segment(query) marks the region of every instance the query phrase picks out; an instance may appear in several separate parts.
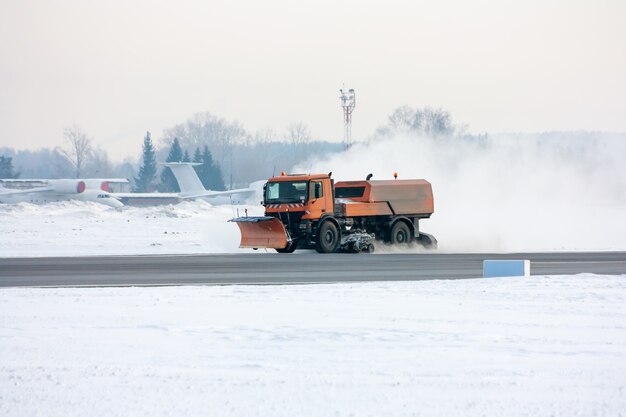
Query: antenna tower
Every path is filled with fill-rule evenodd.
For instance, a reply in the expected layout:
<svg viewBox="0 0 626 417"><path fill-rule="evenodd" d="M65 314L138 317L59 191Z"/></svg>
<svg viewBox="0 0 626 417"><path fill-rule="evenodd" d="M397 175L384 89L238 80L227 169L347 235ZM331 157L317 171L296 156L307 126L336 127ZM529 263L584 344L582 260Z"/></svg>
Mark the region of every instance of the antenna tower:
<svg viewBox="0 0 626 417"><path fill-rule="evenodd" d="M345 92L343 88L340 89L341 97L340 95L342 109L344 114L344 150L348 150L352 146L351 131L352 117L352 113L355 107L355 93L354 89L350 89Z"/></svg>

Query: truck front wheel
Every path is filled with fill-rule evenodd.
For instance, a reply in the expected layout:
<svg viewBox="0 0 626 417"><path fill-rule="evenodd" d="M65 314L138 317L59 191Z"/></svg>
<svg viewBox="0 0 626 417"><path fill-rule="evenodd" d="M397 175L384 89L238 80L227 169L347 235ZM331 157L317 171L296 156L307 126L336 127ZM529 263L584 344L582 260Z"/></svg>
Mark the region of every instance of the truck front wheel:
<svg viewBox="0 0 626 417"><path fill-rule="evenodd" d="M331 221L326 221L319 227L316 245L317 252L322 253L331 253L336 252L340 242L340 237L338 229L335 224Z"/></svg>
<svg viewBox="0 0 626 417"><path fill-rule="evenodd" d="M396 245L403 245L408 244L411 240L411 232L409 228L405 222L401 221L397 221L391 228L390 236L389 240L391 244Z"/></svg>

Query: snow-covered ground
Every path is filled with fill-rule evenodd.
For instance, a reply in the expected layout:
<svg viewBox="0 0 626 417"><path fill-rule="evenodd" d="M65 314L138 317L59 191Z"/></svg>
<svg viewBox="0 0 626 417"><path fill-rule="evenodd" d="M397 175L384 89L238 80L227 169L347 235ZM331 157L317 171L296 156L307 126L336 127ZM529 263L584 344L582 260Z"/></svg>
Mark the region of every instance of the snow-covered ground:
<svg viewBox="0 0 626 417"><path fill-rule="evenodd" d="M214 206L203 201L191 201L173 205L150 207L125 207L119 210L92 202L67 201L42 205L23 203L15 205L0 204L0 257L70 256L103 255L160 254L222 253L239 251L239 231L237 225L226 222L237 215L237 209L227 205ZM261 215L263 207L238 206L240 216L247 208L250 215Z"/></svg>
<svg viewBox="0 0 626 417"><path fill-rule="evenodd" d="M15 205L0 204L0 257L74 256L97 255L168 254L226 253L240 252L255 253L249 249L239 249L239 228L228 220L247 209L250 215L262 215L264 209L260 205L231 207L227 205L215 206L202 201L183 202L177 205L150 207L125 207L119 210L91 202L68 201L43 205L23 203ZM490 226L482 234L474 235L445 225L459 220L454 216L447 218L441 216L423 221L423 230L433 233L439 240L439 252L571 251L592 250L626 250L626 222L611 222L611 226L598 226L593 237L587 228L584 235L569 223L554 221L550 233L546 232L539 239L536 230L513 230L508 226L517 222L507 220L506 227L495 227L487 216L480 221L475 214L473 220ZM623 217L623 210L606 207L590 214L599 219L615 219ZM418 252L418 247L401 250L379 246L377 252L399 251ZM555 211L551 217L556 219L560 217Z"/></svg>
<svg viewBox="0 0 626 417"><path fill-rule="evenodd" d="M382 416L625 416L626 412L626 276L565 276L389 283L371 283L294 286L225 286L150 288L0 289L0 416L126 416L135 415L168 416L196 415L219 416Z"/></svg>

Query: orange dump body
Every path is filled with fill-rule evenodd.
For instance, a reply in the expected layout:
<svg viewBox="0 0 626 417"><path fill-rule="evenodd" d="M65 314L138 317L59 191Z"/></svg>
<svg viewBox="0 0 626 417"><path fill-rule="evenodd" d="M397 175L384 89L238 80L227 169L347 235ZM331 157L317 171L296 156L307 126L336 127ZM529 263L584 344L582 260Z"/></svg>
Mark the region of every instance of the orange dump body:
<svg viewBox="0 0 626 417"><path fill-rule="evenodd" d="M335 213L343 217L351 217L385 215L416 215L420 217L429 217L434 211L434 203L431 185L428 181L421 179L413 180L380 180L344 181L335 183Z"/></svg>

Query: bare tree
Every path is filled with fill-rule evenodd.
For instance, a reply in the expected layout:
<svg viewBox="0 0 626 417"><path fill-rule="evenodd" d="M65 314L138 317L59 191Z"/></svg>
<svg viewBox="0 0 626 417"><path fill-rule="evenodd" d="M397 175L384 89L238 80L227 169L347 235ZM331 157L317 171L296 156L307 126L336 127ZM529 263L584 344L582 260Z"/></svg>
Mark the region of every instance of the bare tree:
<svg viewBox="0 0 626 417"><path fill-rule="evenodd" d="M404 105L394 110L388 117L388 123L385 125L378 128L376 132L377 135L386 136L392 135L399 132L408 132L416 127L420 122L419 117L416 121L416 110L406 105Z"/></svg>
<svg viewBox="0 0 626 417"><path fill-rule="evenodd" d="M311 136L310 129L304 123L301 122L290 125L287 130L289 141L291 142L294 155L294 160L297 160L298 152L303 144L307 143L311 140Z"/></svg>
<svg viewBox="0 0 626 417"><path fill-rule="evenodd" d="M454 131L454 127L452 123L452 118L450 112L442 109L432 109L427 107L421 112L423 121L420 125L421 129L426 133L430 135L436 136L451 135Z"/></svg>
<svg viewBox="0 0 626 417"><path fill-rule="evenodd" d="M276 139L277 135L273 130L268 128L269 129L260 130L256 131L253 136L249 136L251 143L248 143L249 146L252 143L261 144L265 144L278 140Z"/></svg>
<svg viewBox="0 0 626 417"><path fill-rule="evenodd" d="M75 125L64 129L63 134L65 143L65 147L61 149L62 154L68 159L75 169L76 178L80 178L82 171L92 152L91 140L79 126Z"/></svg>
<svg viewBox="0 0 626 417"><path fill-rule="evenodd" d="M401 131L410 129L414 127L416 115L416 111L410 107L405 105L398 108L388 117L388 126L392 129Z"/></svg>
<svg viewBox="0 0 626 417"><path fill-rule="evenodd" d="M388 136L399 133L412 133L423 134L435 137L449 136L455 134L456 126L453 124L450 112L443 109L434 109L427 107L420 109L415 109L408 106L403 106L398 108L389 116L387 124L377 129L377 135Z"/></svg>

